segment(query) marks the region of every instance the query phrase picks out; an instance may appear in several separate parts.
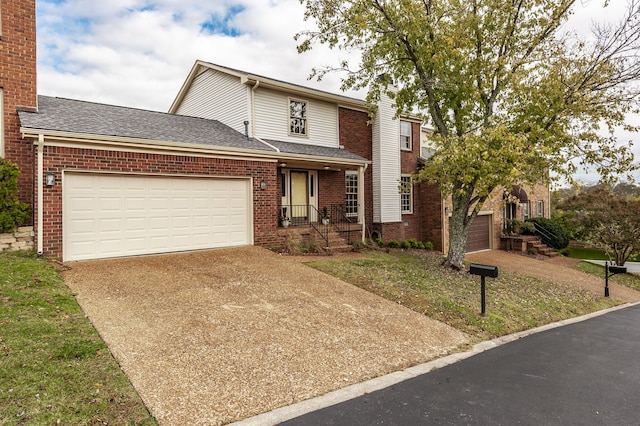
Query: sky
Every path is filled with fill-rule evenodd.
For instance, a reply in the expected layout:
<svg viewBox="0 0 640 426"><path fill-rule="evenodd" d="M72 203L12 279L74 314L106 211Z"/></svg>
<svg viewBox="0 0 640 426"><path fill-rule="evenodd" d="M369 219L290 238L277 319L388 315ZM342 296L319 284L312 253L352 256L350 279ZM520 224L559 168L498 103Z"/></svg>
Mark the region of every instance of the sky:
<svg viewBox="0 0 640 426"><path fill-rule="evenodd" d="M293 36L300 31L314 29L313 22L303 20L304 7L296 0L37 0L38 74L38 94L56 96L161 111L167 111L197 59L339 94L340 74L327 75L321 83L307 80L312 68L338 64L347 57L345 52L332 51L323 46L315 46L310 53L298 54ZM611 0L608 9L602 9L603 0L581 0L570 25L579 33L587 34L592 20L613 19L624 11L626 0ZM637 139L636 156L640 161L640 136L620 133L621 140ZM577 177L583 180L597 180L597 176L587 174ZM363 98L365 94L345 93Z"/></svg>

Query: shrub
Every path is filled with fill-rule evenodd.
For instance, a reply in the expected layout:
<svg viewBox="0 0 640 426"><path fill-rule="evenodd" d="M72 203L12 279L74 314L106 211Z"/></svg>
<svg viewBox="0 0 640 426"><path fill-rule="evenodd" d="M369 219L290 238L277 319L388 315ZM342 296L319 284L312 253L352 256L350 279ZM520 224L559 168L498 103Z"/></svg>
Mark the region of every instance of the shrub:
<svg viewBox="0 0 640 426"><path fill-rule="evenodd" d="M380 246L378 247L383 247L385 244L382 238L376 238L374 241L376 245Z"/></svg>
<svg viewBox="0 0 640 426"><path fill-rule="evenodd" d="M400 248L404 249L408 249L412 248L412 245L410 241L406 240L401 242L400 243Z"/></svg>
<svg viewBox="0 0 640 426"><path fill-rule="evenodd" d="M388 245L389 248L397 248L401 245L400 244L397 240L390 240L387 245Z"/></svg>
<svg viewBox="0 0 640 426"><path fill-rule="evenodd" d="M11 161L0 158L0 233L8 232L12 232L19 226L25 223L29 217L29 205L19 201L18 196L17 179L20 173L18 166Z"/></svg>
<svg viewBox="0 0 640 426"><path fill-rule="evenodd" d="M433 250L434 246L432 242L428 241L424 243L424 248L427 250Z"/></svg>
<svg viewBox="0 0 640 426"><path fill-rule="evenodd" d="M546 233L541 235L543 243L552 248L559 250L568 246L569 242L569 236L565 229L561 225L550 219L541 217L527 219L527 222L536 223L545 229Z"/></svg>

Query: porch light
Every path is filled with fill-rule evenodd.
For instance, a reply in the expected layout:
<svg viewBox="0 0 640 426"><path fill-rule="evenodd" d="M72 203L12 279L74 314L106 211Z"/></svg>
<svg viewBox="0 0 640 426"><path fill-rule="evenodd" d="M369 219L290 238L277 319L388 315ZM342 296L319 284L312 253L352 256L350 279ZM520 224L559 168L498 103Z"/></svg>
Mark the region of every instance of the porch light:
<svg viewBox="0 0 640 426"><path fill-rule="evenodd" d="M46 186L50 187L54 186L55 182L55 174L52 172L48 172L46 175Z"/></svg>
<svg viewBox="0 0 640 426"><path fill-rule="evenodd" d="M266 190L268 185L267 186L267 182L263 180L262 182L261 180L260 187L262 190Z"/></svg>
<svg viewBox="0 0 640 426"><path fill-rule="evenodd" d="M330 168L330 166L329 165L325 165L324 168L325 170L329 170Z"/></svg>
<svg viewBox="0 0 640 426"><path fill-rule="evenodd" d="M285 162L280 162L279 165L279 167L286 167L287 165L287 163Z"/></svg>

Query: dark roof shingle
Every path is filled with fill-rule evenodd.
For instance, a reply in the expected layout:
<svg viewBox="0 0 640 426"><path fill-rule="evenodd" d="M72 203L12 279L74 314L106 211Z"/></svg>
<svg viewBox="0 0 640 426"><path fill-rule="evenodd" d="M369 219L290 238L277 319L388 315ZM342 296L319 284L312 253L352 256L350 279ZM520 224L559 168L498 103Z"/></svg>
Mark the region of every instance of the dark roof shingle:
<svg viewBox="0 0 640 426"><path fill-rule="evenodd" d="M209 146L261 151L275 153L274 149L254 138L248 138L243 134L216 120L206 119L132 108L54 97L38 96L38 112L19 111L21 126L28 129L56 131L101 136L107 136L189 144L199 144ZM342 149L269 140L268 143L278 148L282 153L299 154L362 161L367 160Z"/></svg>

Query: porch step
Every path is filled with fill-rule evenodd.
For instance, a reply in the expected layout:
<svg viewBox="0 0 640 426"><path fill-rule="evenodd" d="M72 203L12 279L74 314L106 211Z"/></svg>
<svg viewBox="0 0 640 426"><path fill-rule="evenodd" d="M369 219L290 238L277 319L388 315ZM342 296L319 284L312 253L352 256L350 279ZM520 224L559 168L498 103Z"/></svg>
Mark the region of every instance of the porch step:
<svg viewBox="0 0 640 426"><path fill-rule="evenodd" d="M536 249L538 254L550 257L554 257L559 256L557 252L543 243L540 238L533 240L527 241L527 250L532 248Z"/></svg>

